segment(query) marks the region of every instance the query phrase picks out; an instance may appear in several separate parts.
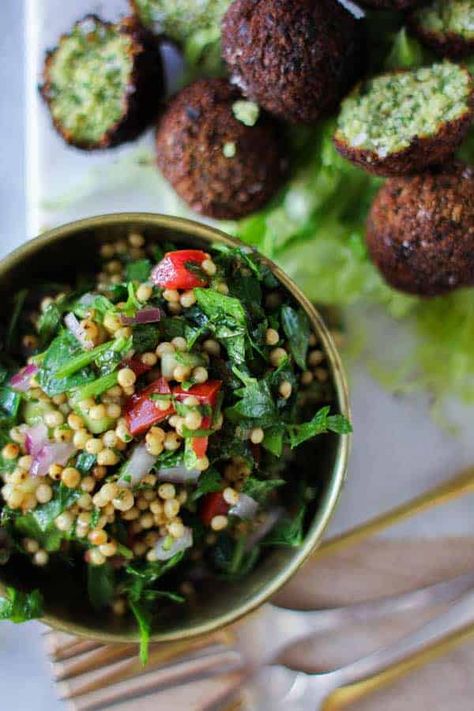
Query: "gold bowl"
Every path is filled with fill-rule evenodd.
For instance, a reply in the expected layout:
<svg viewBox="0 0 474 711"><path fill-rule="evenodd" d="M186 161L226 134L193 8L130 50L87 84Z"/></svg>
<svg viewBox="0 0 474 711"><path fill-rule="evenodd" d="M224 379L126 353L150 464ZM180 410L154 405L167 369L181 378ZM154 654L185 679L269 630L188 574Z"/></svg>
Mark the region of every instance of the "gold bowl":
<svg viewBox="0 0 474 711"><path fill-rule="evenodd" d="M344 481L350 445L350 436L332 434L317 438L317 447L313 455L300 457L288 466L309 468L318 491L305 541L299 548L269 549L254 571L240 581L214 581L197 598L195 603L156 622L151 639L156 642L190 638L210 632L234 622L272 597L295 573L316 549L333 512ZM232 246L244 246L241 242L219 231L202 224L178 218L145 213L121 213L90 218L74 222L47 232L17 249L0 262L0 296L7 321L12 297L19 289L39 283L69 281L69 275L94 268L98 260L98 245L126 236L134 228L153 241L170 241L183 246L206 246L216 243ZM106 642L137 642L139 637L134 620L93 613L73 573L62 564L61 568L32 569L29 564L16 560L0 568L0 586L40 587L45 597L45 614L42 621L54 628ZM334 409L349 417L348 391L342 364L331 336L319 313L292 281L274 263L266 260L273 273L305 311L327 359L334 395Z"/></svg>

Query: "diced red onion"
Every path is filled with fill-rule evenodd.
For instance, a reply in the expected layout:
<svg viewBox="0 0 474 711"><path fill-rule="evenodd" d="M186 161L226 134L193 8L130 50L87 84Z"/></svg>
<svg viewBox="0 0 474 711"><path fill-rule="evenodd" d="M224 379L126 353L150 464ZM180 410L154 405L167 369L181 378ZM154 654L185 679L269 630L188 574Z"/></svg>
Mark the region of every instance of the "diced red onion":
<svg viewBox="0 0 474 711"><path fill-rule="evenodd" d="M197 481L201 473L199 470L189 470L183 466L175 466L177 467L160 468L157 473L158 479L162 481L180 484L188 483Z"/></svg>
<svg viewBox="0 0 474 711"><path fill-rule="evenodd" d="M245 494L240 494L238 503L229 509L229 514L236 516L242 519L253 519L258 509L259 505L257 501L251 497Z"/></svg>
<svg viewBox="0 0 474 711"><path fill-rule="evenodd" d="M158 560L164 561L168 560L178 553L189 548L193 545L193 538L192 529L185 526L184 535L177 539L173 539L172 543L168 546L170 540L170 536L164 536L157 541L155 548L156 555Z"/></svg>
<svg viewBox="0 0 474 711"><path fill-rule="evenodd" d="M87 306L91 305L96 298L96 295L92 293L85 293L78 301L80 304L87 307Z"/></svg>
<svg viewBox="0 0 474 711"><path fill-rule="evenodd" d="M267 512L265 518L262 522L249 536L244 547L246 551L250 550L262 540L264 539L267 534L271 531L277 522L283 515L284 511L283 507L274 507Z"/></svg>
<svg viewBox="0 0 474 711"><path fill-rule="evenodd" d="M126 326L141 324L154 323L160 321L162 314L160 308L156 307L150 307L139 310L134 317L129 317L125 315L121 315L121 322Z"/></svg>
<svg viewBox="0 0 474 711"><path fill-rule="evenodd" d="M46 425L41 422L32 426L23 426L22 431L25 436L25 447L27 454L32 455L34 458L42 448L48 441L48 431Z"/></svg>
<svg viewBox="0 0 474 711"><path fill-rule="evenodd" d="M144 442L136 446L131 454L130 458L121 472L119 480L122 486L133 486L137 484L150 472L156 461L157 457L149 453ZM131 481L127 481L129 477Z"/></svg>
<svg viewBox="0 0 474 711"><path fill-rule="evenodd" d="M46 476L51 465L54 464L65 465L76 450L73 444L67 443L48 442L42 447L34 457L30 472L31 476Z"/></svg>
<svg viewBox="0 0 474 711"><path fill-rule="evenodd" d="M75 337L79 342L84 349L89 350L93 350L94 344L88 337L85 330L81 325L76 316L72 313L69 313L65 316L64 321L68 329Z"/></svg>
<svg viewBox="0 0 474 711"><path fill-rule="evenodd" d="M35 376L38 371L38 366L34 364L30 364L23 368L10 379L10 384L13 389L20 392L25 392L30 388L31 379Z"/></svg>

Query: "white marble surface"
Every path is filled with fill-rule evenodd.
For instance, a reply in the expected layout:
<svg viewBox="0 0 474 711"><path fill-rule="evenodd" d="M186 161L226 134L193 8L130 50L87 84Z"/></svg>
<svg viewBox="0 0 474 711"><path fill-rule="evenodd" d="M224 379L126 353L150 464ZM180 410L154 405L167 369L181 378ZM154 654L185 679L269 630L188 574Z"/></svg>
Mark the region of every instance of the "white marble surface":
<svg viewBox="0 0 474 711"><path fill-rule="evenodd" d="M66 147L50 128L48 115L37 99L38 59L44 48L54 43L57 35L82 14L107 8L106 16L111 17L125 5L123 0L25 0L28 30L27 53L23 44L23 3L19 0L1 0L0 19L4 30L0 44L0 79L2 87L0 108L0 256L43 228L85 215L116 210L175 211L181 209L152 166L138 165L138 158L151 154L152 136L147 134L138 144L107 153L90 156ZM430 418L427 397L395 398L378 387L360 364L350 368L355 430L354 447L347 484L331 528L332 532L339 531L418 493L474 460L474 439L471 434L472 411L466 411L453 404L452 416L463 423L456 438L439 429ZM32 623L20 628L5 624L0 627L0 709L7 711L55 711L64 707L55 699L40 644L40 625ZM441 510L428 513L398 528L392 533L420 536L474 533L473 498L466 498ZM359 318L377 334L377 343L389 344L406 336L380 315L355 313L353 318ZM27 60L25 100L23 69L25 55ZM26 205L24 183L26 178L28 201Z"/></svg>

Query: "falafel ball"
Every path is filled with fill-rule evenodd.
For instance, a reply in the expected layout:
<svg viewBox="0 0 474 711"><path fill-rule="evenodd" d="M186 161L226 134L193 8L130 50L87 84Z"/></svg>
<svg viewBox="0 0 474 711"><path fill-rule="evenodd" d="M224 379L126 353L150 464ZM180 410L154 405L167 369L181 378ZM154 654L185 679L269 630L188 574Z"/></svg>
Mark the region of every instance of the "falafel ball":
<svg viewBox="0 0 474 711"><path fill-rule="evenodd" d="M280 185L285 171L286 161L282 149L279 128L272 119L262 114L254 103L242 100L239 90L223 79L201 79L184 88L171 101L167 110L158 123L156 142L159 168L178 194L192 209L205 215L221 219L236 219L258 210L271 198Z"/></svg>
<svg viewBox="0 0 474 711"><path fill-rule="evenodd" d="M474 0L434 0L428 5L422 7L411 14L409 18L409 26L412 32L426 45L432 49L440 56L455 59L459 59L474 53Z"/></svg>
<svg viewBox="0 0 474 711"><path fill-rule="evenodd" d="M101 149L112 147L136 137L152 122L158 111L163 89L162 67L159 49L156 39L133 18L126 18L117 24L106 22L94 15L88 15L74 25L70 33L64 34L60 39L57 47L47 53L44 69L44 82L40 90L48 106L54 126L66 142L84 150Z"/></svg>
<svg viewBox="0 0 474 711"><path fill-rule="evenodd" d="M445 168L410 177L390 178L380 189L374 201L368 218L366 238L369 252L372 259L390 285L402 291L423 296L434 296L443 294L460 287L474 284L474 168L457 162Z"/></svg>
<svg viewBox="0 0 474 711"><path fill-rule="evenodd" d="M343 101L334 138L335 147L346 158L371 173L387 177L412 173L443 162L451 157L462 141L471 124L474 105L473 80L468 70L458 65L446 61L414 70L391 72L363 82Z"/></svg>
<svg viewBox="0 0 474 711"><path fill-rule="evenodd" d="M145 26L163 33L178 42L186 40L189 36L198 31L211 32L215 27L217 32L223 16L229 5L231 0L177 0L129 0L132 10Z"/></svg>
<svg viewBox="0 0 474 711"><path fill-rule="evenodd" d="M358 20L336 0L235 0L225 14L222 24L222 52L234 81L244 94L274 115L286 121L297 123L311 123L334 108L356 79L360 64L361 51L360 28L362 21Z"/></svg>

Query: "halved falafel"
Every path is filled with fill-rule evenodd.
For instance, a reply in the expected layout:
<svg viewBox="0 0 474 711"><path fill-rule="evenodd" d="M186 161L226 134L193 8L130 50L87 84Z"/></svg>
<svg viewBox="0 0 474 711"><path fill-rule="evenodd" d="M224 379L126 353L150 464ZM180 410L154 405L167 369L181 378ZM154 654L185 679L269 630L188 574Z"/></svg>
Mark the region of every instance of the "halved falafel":
<svg viewBox="0 0 474 711"><path fill-rule="evenodd" d="M48 106L55 127L67 143L86 150L109 148L134 138L152 122L157 113L162 96L162 67L158 45L152 34L139 25L135 19L127 18L117 24L106 22L93 15L88 15L73 26L71 32L62 36L57 47L47 53L44 69L44 82L40 90Z"/></svg>
<svg viewBox="0 0 474 711"><path fill-rule="evenodd" d="M468 70L449 61L414 70L393 72L366 81L357 87L343 102L334 139L335 146L343 156L372 173L384 176L402 175L419 171L430 165L441 163L451 156L464 137L471 123L474 105L473 81Z"/></svg>
<svg viewBox="0 0 474 711"><path fill-rule="evenodd" d="M388 179L376 196L368 218L366 239L370 255L388 283L398 290L423 296L433 296L443 294L460 287L474 284L474 168L457 162L443 169L434 170L418 175Z"/></svg>
<svg viewBox="0 0 474 711"><path fill-rule="evenodd" d="M241 93L224 79L201 79L186 87L174 97L158 124L156 144L159 168L181 198L197 212L220 219L235 219L255 211L264 205L280 186L285 169L286 160L282 151L280 133L274 121L261 113L255 105L242 100Z"/></svg>
<svg viewBox="0 0 474 711"><path fill-rule="evenodd" d="M434 0L428 5L422 7L411 14L409 18L409 26L413 33L426 45L434 50L440 56L458 59L474 53L474 0Z"/></svg>
<svg viewBox="0 0 474 711"><path fill-rule="evenodd" d="M245 95L274 115L286 121L308 123L313 122L336 106L344 94L356 79L361 63L360 22L336 0L235 0L225 14L222 24L222 52L233 79Z"/></svg>

